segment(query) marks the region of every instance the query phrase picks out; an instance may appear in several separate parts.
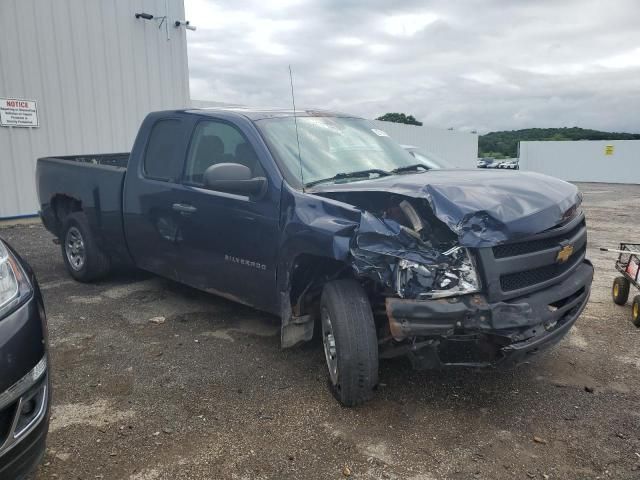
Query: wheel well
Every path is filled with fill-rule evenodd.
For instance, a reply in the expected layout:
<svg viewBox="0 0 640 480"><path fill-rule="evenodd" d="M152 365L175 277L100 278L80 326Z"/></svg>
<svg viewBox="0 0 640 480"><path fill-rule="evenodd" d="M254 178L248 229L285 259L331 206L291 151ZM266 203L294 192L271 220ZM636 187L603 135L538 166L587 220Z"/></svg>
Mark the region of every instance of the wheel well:
<svg viewBox="0 0 640 480"><path fill-rule="evenodd" d="M308 254L300 254L295 260L292 267L290 277L290 290L289 292L292 310L295 317L312 313L314 304L318 301L322 292L322 287L326 282L340 278L351 278L353 277L351 268L343 262L335 259Z"/></svg>
<svg viewBox="0 0 640 480"><path fill-rule="evenodd" d="M82 205L80 201L72 197L63 194L59 194L54 196L51 202L52 209L55 216L56 230L59 235L62 233L61 230L65 218L72 213L82 211Z"/></svg>

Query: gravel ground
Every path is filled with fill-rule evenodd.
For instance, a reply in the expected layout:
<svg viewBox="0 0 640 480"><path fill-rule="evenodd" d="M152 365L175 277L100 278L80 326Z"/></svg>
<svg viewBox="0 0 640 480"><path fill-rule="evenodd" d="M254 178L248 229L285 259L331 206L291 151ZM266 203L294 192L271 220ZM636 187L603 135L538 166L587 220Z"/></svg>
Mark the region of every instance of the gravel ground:
<svg viewBox="0 0 640 480"><path fill-rule="evenodd" d="M590 304L572 331L558 346L529 363L507 371L475 371L413 372L404 360L382 362L380 375L381 387L373 401L358 409L342 409L327 390L322 350L318 343L285 352L279 349L277 318L149 275L130 272L90 286L74 282L66 275L58 247L51 242L52 236L39 225L22 225L0 228L0 235L10 241L34 267L42 287L49 317L54 399L47 455L37 473L37 479L282 479L379 478L425 480L431 479L576 478L640 478L640 332L630 322L630 306L616 307L610 298L614 256L597 251L597 246L614 246L623 239L640 239L638 216L640 186L582 184L590 234L589 256L597 268ZM149 322L160 315L165 323Z"/></svg>

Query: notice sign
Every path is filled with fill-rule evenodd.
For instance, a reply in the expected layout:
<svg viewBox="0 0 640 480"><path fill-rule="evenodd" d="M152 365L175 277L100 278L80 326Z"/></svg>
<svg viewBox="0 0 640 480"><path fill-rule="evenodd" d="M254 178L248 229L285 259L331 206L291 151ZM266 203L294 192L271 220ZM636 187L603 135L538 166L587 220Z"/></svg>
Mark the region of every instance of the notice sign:
<svg viewBox="0 0 640 480"><path fill-rule="evenodd" d="M15 127L39 127L36 101L31 100L4 98L0 98L0 126Z"/></svg>

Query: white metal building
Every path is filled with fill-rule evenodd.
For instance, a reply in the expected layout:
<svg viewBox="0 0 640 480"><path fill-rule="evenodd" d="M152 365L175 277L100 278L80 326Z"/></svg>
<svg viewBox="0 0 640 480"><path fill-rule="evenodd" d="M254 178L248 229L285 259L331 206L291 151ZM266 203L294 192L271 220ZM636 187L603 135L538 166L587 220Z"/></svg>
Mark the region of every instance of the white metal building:
<svg viewBox="0 0 640 480"><path fill-rule="evenodd" d="M189 106L189 92L185 26L175 26L175 21L185 21L183 0L63 0L49 1L27 0L0 0L0 218L35 214L38 208L34 183L35 160L40 156L129 151L141 120L149 111ZM135 18L135 12L152 14L154 19Z"/></svg>
<svg viewBox="0 0 640 480"><path fill-rule="evenodd" d="M640 140L607 140L603 141L530 141L520 142L520 169L542 173L568 181L640 184Z"/></svg>

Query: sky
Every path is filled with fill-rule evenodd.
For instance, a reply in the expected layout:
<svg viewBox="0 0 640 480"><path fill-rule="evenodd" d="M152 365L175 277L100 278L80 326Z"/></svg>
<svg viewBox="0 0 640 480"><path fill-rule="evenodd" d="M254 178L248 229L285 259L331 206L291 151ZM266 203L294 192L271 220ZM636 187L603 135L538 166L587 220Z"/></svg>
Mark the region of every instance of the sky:
<svg viewBox="0 0 640 480"><path fill-rule="evenodd" d="M411 114L429 126L481 132L526 128L576 126L612 131L640 132L640 0L438 0L434 1L344 0L185 0L186 17L198 30L187 31L191 98L255 106L292 107L288 65L292 66L297 108L329 108L373 119L389 111Z"/></svg>

